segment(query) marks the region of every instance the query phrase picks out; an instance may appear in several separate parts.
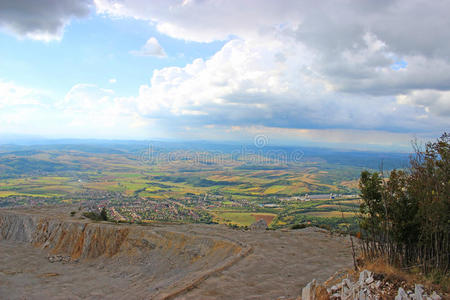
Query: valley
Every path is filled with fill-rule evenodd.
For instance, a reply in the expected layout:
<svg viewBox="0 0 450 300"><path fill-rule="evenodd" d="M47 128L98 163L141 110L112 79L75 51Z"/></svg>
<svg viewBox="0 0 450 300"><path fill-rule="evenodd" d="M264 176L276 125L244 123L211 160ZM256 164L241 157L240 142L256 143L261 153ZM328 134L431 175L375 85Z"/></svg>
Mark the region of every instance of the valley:
<svg viewBox="0 0 450 300"><path fill-rule="evenodd" d="M176 223L218 223L237 228L246 228L259 219L264 219L270 227L275 229L301 224L322 226L328 229L356 229L355 217L359 208L358 181L360 172L365 168L374 168L383 158L386 166L400 165L406 155L396 154L345 152L306 148L272 147L264 148L209 144L183 144L161 143L149 146L143 143L124 142L117 144L105 142L105 144L64 144L21 146L0 145L0 207L35 206L66 204L98 210L105 207L110 220L115 222L146 223L161 221Z"/></svg>

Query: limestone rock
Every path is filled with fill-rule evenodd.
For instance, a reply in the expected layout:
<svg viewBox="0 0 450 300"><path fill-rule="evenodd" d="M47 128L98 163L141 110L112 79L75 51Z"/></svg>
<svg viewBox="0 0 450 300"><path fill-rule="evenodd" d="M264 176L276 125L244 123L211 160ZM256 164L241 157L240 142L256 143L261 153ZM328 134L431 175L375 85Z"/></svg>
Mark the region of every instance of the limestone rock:
<svg viewBox="0 0 450 300"><path fill-rule="evenodd" d="M423 291L424 293L423 285L419 284L415 284L415 292L414 290L415 298L417 300L423 300Z"/></svg>
<svg viewBox="0 0 450 300"><path fill-rule="evenodd" d="M314 280L303 289L302 298L300 299L307 300L330 299L335 300L352 300L356 299L363 300L371 300L386 299L387 294L390 294L394 286L393 284L388 282L384 283L379 280L374 280L380 278L369 271L365 270L360 273L358 281L353 282L348 278L343 279L341 282L334 285L327 289L319 284ZM423 285L419 284L415 284L414 292L410 290L406 292L404 288L400 287L394 300L441 300L442 298L434 291L430 297L425 293Z"/></svg>
<svg viewBox="0 0 450 300"><path fill-rule="evenodd" d="M365 270L360 273L358 281L353 282L348 278L343 279L341 282L334 285L327 289L319 284L314 280L307 285L303 290L302 297L301 299L306 300L330 299L335 300L352 300L356 299L363 300L371 300L386 299L387 294L393 289L394 285L388 282L384 283L379 280L374 280L380 278L369 271ZM409 290L406 292L401 286L398 290L395 300L415 300L419 299L428 300L441 300L442 298L434 291L430 297L425 293L423 285L416 283L414 291Z"/></svg>
<svg viewBox="0 0 450 300"><path fill-rule="evenodd" d="M302 290L302 300L313 300L314 298L314 293L316 284L316 280L314 278L312 281L305 286Z"/></svg>
<svg viewBox="0 0 450 300"><path fill-rule="evenodd" d="M432 300L441 300L442 298L434 291L431 296L430 296Z"/></svg>
<svg viewBox="0 0 450 300"><path fill-rule="evenodd" d="M341 295L339 293L335 293L331 295L330 299L332 300L336 300L341 299Z"/></svg>
<svg viewBox="0 0 450 300"><path fill-rule="evenodd" d="M346 287L350 289L351 289L353 285L352 284L349 279L347 279L347 278L342 281L342 286Z"/></svg>
<svg viewBox="0 0 450 300"><path fill-rule="evenodd" d="M372 276L372 273L371 272L367 270L363 270L360 274L359 278L359 282L362 283L364 283L366 279L367 279Z"/></svg>
<svg viewBox="0 0 450 300"><path fill-rule="evenodd" d="M398 290L397 297L396 295L395 300L408 300L408 296L404 289L400 287Z"/></svg>
<svg viewBox="0 0 450 300"><path fill-rule="evenodd" d="M366 279L365 282L367 284L371 284L373 281L374 283L374 281L373 277L370 277Z"/></svg>
<svg viewBox="0 0 450 300"><path fill-rule="evenodd" d="M302 290L302 295L301 299L304 300L329 300L330 298L326 288L322 285L318 284L317 283L315 279L314 280L307 284Z"/></svg>

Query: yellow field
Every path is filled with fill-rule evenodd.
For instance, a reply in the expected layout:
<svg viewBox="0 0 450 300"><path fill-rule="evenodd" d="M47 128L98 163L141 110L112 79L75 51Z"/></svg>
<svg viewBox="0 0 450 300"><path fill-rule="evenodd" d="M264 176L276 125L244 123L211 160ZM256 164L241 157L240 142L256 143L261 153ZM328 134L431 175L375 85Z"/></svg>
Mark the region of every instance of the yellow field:
<svg viewBox="0 0 450 300"><path fill-rule="evenodd" d="M347 204L355 204L359 205L361 200L356 199L354 200L337 200L338 203L339 201L339 203L344 205Z"/></svg>
<svg viewBox="0 0 450 300"><path fill-rule="evenodd" d="M219 223L231 224L235 224L241 226L249 226L255 222L260 219L265 219L267 223L267 221L276 217L276 214L266 213L262 213L240 212L216 211L213 212L213 213Z"/></svg>
<svg viewBox="0 0 450 300"><path fill-rule="evenodd" d="M358 188L359 183L359 179L354 179L356 180L347 181L343 181L342 180L341 185L345 186L349 188Z"/></svg>
<svg viewBox="0 0 450 300"><path fill-rule="evenodd" d="M277 193L285 189L286 187L287 186L275 185L270 187L264 191L264 194L272 194Z"/></svg>
<svg viewBox="0 0 450 300"><path fill-rule="evenodd" d="M338 211L331 211L329 212L308 212L303 214L308 215L319 217L342 217L342 213ZM356 213L354 212L344 212L344 217L352 217L356 215Z"/></svg>
<svg viewBox="0 0 450 300"><path fill-rule="evenodd" d="M335 205L326 204L322 205L316 206L316 208L330 208L339 209L339 205Z"/></svg>
<svg viewBox="0 0 450 300"><path fill-rule="evenodd" d="M14 195L19 195L19 193L12 191L0 191L0 197L6 197Z"/></svg>
<svg viewBox="0 0 450 300"><path fill-rule="evenodd" d="M0 197L17 196L37 197L48 198L56 195L52 194L35 194L23 193L12 191L0 191Z"/></svg>

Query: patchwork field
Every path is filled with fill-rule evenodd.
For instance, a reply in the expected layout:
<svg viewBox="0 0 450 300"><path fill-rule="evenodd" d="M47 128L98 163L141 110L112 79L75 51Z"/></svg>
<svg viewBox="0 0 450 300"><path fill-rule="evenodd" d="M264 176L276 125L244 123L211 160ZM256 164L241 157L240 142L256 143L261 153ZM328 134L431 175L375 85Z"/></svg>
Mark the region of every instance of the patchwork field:
<svg viewBox="0 0 450 300"><path fill-rule="evenodd" d="M143 144L124 143L103 145L93 144L18 146L0 146L0 207L69 203L108 208L108 214L112 219L139 222L156 220L174 222L215 222L245 227L262 218L273 228L285 227L299 223L326 224L335 227L342 223L347 224L359 207L357 184L360 171L377 163L380 156L367 153L363 161L360 153L357 160L349 154L317 150L308 152L299 160L284 159L295 149L288 148L264 149L253 148L243 154L230 146L203 145L204 150L196 146L191 149L185 145L177 146L170 144L149 147ZM282 153L283 160L273 156L273 153ZM389 157L384 162L392 162Z"/></svg>

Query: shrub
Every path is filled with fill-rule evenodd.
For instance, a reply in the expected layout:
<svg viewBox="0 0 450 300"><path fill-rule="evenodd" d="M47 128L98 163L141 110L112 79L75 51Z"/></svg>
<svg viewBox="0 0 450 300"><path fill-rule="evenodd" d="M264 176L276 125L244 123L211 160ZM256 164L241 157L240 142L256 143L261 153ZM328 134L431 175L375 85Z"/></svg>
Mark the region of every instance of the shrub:
<svg viewBox="0 0 450 300"><path fill-rule="evenodd" d="M97 221L106 221L108 220L107 213L105 208L103 208L100 213L96 212L87 212L83 213L83 217L84 216L92 220Z"/></svg>
<svg viewBox="0 0 450 300"><path fill-rule="evenodd" d="M295 224L291 226L291 229L295 230L298 229L303 229L309 226L307 225L309 224L302 223L300 224Z"/></svg>

